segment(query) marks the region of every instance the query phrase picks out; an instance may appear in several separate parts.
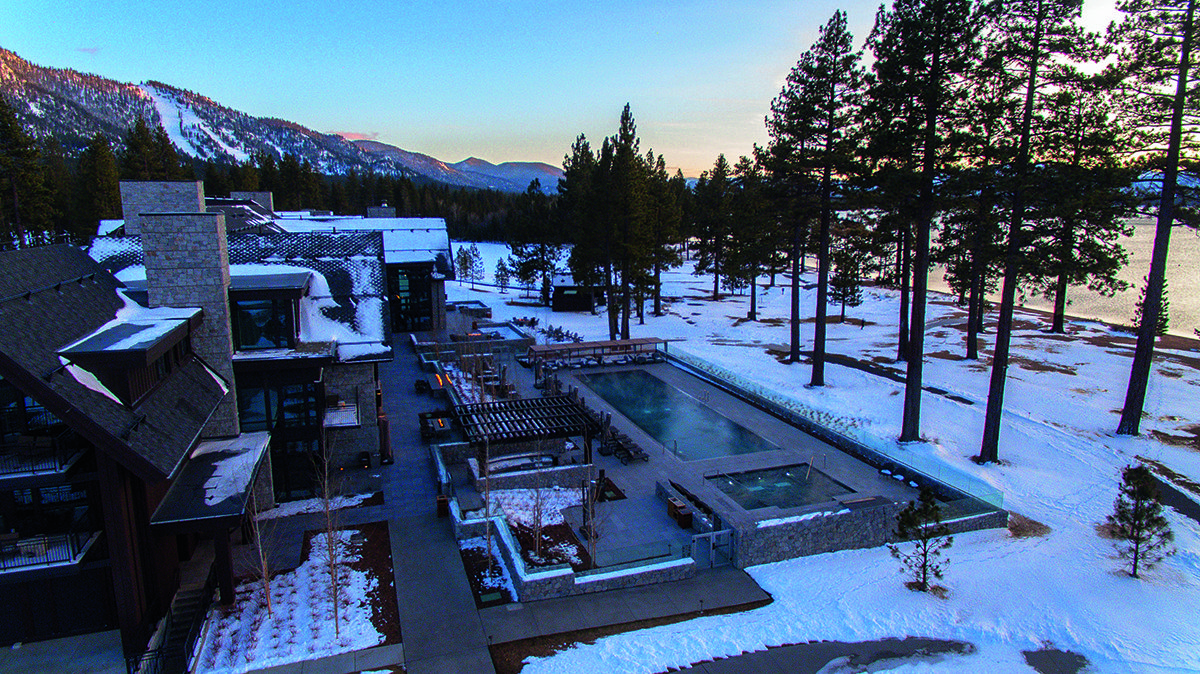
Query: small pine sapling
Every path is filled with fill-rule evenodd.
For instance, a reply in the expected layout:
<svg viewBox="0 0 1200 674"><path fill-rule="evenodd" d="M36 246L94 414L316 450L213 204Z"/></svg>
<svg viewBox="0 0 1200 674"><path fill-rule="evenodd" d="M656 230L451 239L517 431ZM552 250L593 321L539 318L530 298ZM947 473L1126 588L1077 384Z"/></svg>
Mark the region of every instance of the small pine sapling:
<svg viewBox="0 0 1200 674"><path fill-rule="evenodd" d="M926 592L931 590L931 579L941 579L949 560L942 553L953 544L953 539L947 527L941 523L941 510L931 489L923 488L917 501L912 501L897 515L895 535L900 540L914 542L912 552L904 553L898 544L887 544L892 556L902 563L901 571L912 576L912 581L905 583L911 589Z"/></svg>
<svg viewBox="0 0 1200 674"><path fill-rule="evenodd" d="M1130 560L1130 575L1134 578L1139 578L1139 568L1149 568L1176 551L1171 546L1174 537L1169 525L1162 513L1158 490L1153 477L1145 466L1131 465L1124 468L1113 513L1107 516L1107 522L1113 534L1120 557Z"/></svg>

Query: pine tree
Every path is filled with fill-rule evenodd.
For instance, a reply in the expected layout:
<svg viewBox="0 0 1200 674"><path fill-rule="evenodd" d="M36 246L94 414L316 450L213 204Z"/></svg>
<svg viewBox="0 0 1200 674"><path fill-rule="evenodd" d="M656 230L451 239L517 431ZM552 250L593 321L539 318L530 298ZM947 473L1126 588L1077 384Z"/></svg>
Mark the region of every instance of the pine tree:
<svg viewBox="0 0 1200 674"><path fill-rule="evenodd" d="M1148 569L1175 551L1170 546L1174 538L1168 522L1162 513L1158 490L1150 471L1143 465L1130 465L1123 470L1118 495L1114 502L1114 512L1107 516L1107 523L1115 539L1120 557L1130 560L1130 575L1138 579L1140 568Z"/></svg>
<svg viewBox="0 0 1200 674"><path fill-rule="evenodd" d="M1023 260L1028 253L1029 235L1024 230L1028 198L1026 192L1033 179L1032 162L1035 150L1035 112L1041 112L1045 89L1056 84L1055 71L1061 59L1079 62L1090 57L1088 37L1076 24L1083 0L1013 0L998 6L1001 10L990 24L1000 43L1000 53L1008 70L1022 81L1020 114L1013 125L1016 153L1008 173L1011 177L1011 204L1004 262L1004 273L983 433L978 461L995 462L997 458L1017 286L1021 283Z"/></svg>
<svg viewBox="0 0 1200 674"><path fill-rule="evenodd" d="M1160 337L1167 334L1169 327L1169 309L1168 284L1164 277L1161 293L1160 313L1158 323L1154 330L1154 334ZM1148 279L1144 279L1140 297L1135 304L1135 311L1132 322L1134 329L1140 331L1144 314L1143 309L1145 304L1148 285Z"/></svg>
<svg viewBox="0 0 1200 674"><path fill-rule="evenodd" d="M862 94L863 72L859 62L862 54L853 50L853 38L847 29L845 12L838 10L820 31L817 41L801 57L790 73L782 92L772 103L772 114L767 123L774 143L791 145L790 155L796 159L791 168L808 175L804 183L818 187L813 199L819 211L818 247L818 281L811 386L824 386L826 311L830 269L830 233L835 215L833 210L834 176L845 179L856 170L854 126Z"/></svg>
<svg viewBox="0 0 1200 674"><path fill-rule="evenodd" d="M862 304L862 278L865 272L867 258L870 254L871 246L871 234L856 221L850 219L842 221L835 235L836 244L832 247L831 256L833 272L829 282L829 302L841 304L840 322L845 323L847 307L855 308Z"/></svg>
<svg viewBox="0 0 1200 674"><path fill-rule="evenodd" d="M501 293L506 293L510 280L510 276L509 267L504 258L497 259L493 277L495 285L499 287Z"/></svg>
<svg viewBox="0 0 1200 674"><path fill-rule="evenodd" d="M765 199L764 176L758 161L742 156L733 168L732 189L730 208L733 224L727 263L727 278L732 279L731 287L738 288L747 287L750 293L750 307L747 314L748 320L757 321L757 279L770 258L775 242L771 239L772 229ZM762 155L762 150L756 146L756 155Z"/></svg>
<svg viewBox="0 0 1200 674"><path fill-rule="evenodd" d="M50 196L45 184L39 152L35 142L20 125L13 110L4 96L0 94L0 227L6 240L22 243L27 241L31 232L43 231L49 226L51 213Z"/></svg>
<svg viewBox="0 0 1200 674"><path fill-rule="evenodd" d="M1049 97L1043 135L1043 158L1038 176L1041 217L1034 221L1035 246L1043 254L1032 257L1036 267L1030 277L1030 286L1054 302L1051 332L1064 333L1068 287L1081 285L1108 297L1129 287L1117 275L1127 263L1129 257L1119 240L1134 233L1127 219L1133 215L1136 201L1129 187L1136 170L1119 160L1128 147L1128 135L1115 119L1109 74L1090 77L1074 76Z"/></svg>
<svg viewBox="0 0 1200 674"><path fill-rule="evenodd" d="M1159 317L1162 313L1163 290L1171 229L1175 221L1177 182L1180 160L1184 147L1193 153L1200 143L1200 88L1193 65L1195 44L1197 0L1121 0L1116 7L1128 16L1113 30L1113 37L1120 42L1119 66L1126 75L1125 86L1130 116L1144 134L1139 149L1161 158L1163 177L1144 309L1124 404L1117 430L1117 434L1138 435L1143 410Z"/></svg>
<svg viewBox="0 0 1200 674"><path fill-rule="evenodd" d="M912 501L898 514L894 534L898 539L913 542L913 550L909 553L903 553L899 544L887 544L889 551L893 557L901 561L903 571L913 578L907 585L911 589L925 592L930 590L932 579L942 579L949 560L944 557L944 551L952 545L953 539L947 527L941 523L941 511L933 492L927 488L922 488L917 501Z"/></svg>
<svg viewBox="0 0 1200 674"><path fill-rule="evenodd" d="M80 156L78 172L78 193L80 218L94 233L100 220L119 218L121 213L121 200L119 190L119 172L116 158L113 154L108 141L102 134L96 133Z"/></svg>
<svg viewBox="0 0 1200 674"><path fill-rule="evenodd" d="M713 278L713 301L720 300L720 280L728 273L725 267L732 243L732 232L734 224L731 215L731 200L732 183L730 175L731 167L722 153L717 159L711 171L703 172L696 184L695 190L697 211L696 227L699 241L696 247L697 260L694 273L699 275L712 273Z"/></svg>
<svg viewBox="0 0 1200 674"><path fill-rule="evenodd" d="M540 182L535 179L515 202L508 223L509 244L514 265L511 271L520 279L537 281L542 288L541 295L542 304L549 306L551 285L562 253L562 237L548 198L541 190Z"/></svg>
<svg viewBox="0 0 1200 674"><path fill-rule="evenodd" d="M965 95L964 74L974 67L978 22L972 0L896 0L890 11L880 8L869 43L875 55L874 74L864 105L865 130L875 162L885 176L894 176L888 187L900 203L911 202L915 220L913 243L913 285L910 323L913 332L900 348L907 356L901 441L919 441L930 231L938 207L935 180L949 162L953 112Z"/></svg>

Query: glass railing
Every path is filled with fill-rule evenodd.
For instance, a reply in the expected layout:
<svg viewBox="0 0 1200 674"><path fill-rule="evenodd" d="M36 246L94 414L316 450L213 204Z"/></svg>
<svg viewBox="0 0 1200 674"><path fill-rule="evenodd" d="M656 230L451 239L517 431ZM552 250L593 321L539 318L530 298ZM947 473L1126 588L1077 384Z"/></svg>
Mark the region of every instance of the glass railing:
<svg viewBox="0 0 1200 674"><path fill-rule="evenodd" d="M665 541L657 541L628 547L609 548L601 543L602 549L597 550L595 557L595 567L576 573L581 577L646 566L691 557L691 544Z"/></svg>
<svg viewBox="0 0 1200 674"><path fill-rule="evenodd" d="M725 368L698 357L672 345L666 352L669 358L703 376L712 379L714 383L792 423L807 432L879 468L921 483L920 476L935 483L927 485L939 491L939 485L962 493L940 493L945 503L954 504L965 496L967 500L978 499L991 508L1003 508L1003 495L1001 491L983 481L947 465L940 460L904 450L891 440L863 434L848 435L849 428L839 429L832 427L838 421L834 416L817 410L799 401L743 377ZM954 506L953 510L973 514L986 512L989 508L980 508L978 504L963 503Z"/></svg>

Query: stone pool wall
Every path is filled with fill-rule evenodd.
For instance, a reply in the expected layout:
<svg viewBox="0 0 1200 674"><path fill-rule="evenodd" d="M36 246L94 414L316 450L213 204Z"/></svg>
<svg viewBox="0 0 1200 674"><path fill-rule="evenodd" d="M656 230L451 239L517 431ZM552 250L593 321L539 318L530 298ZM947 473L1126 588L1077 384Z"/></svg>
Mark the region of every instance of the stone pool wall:
<svg viewBox="0 0 1200 674"><path fill-rule="evenodd" d="M737 529L735 563L739 568L839 550L876 547L890 541L897 514L902 506L893 502L853 511L845 509L839 511L812 513L791 518L782 518L776 523L766 520Z"/></svg>
<svg viewBox="0 0 1200 674"><path fill-rule="evenodd" d="M812 513L793 517L781 518L776 522L765 520L737 530L735 563L739 568L839 550L877 547L896 540L894 534L896 517L906 504L885 503L869 508ZM944 523L950 534L990 528L1004 528L1007 524L1007 511L999 510L962 518Z"/></svg>
<svg viewBox="0 0 1200 674"><path fill-rule="evenodd" d="M580 488L580 483L591 478L591 466L586 464L576 464L531 470L502 473L493 473L490 479L491 489L526 489L558 487L565 488ZM477 459L468 458L467 462L472 472L476 490L482 495L486 486L479 472Z"/></svg>

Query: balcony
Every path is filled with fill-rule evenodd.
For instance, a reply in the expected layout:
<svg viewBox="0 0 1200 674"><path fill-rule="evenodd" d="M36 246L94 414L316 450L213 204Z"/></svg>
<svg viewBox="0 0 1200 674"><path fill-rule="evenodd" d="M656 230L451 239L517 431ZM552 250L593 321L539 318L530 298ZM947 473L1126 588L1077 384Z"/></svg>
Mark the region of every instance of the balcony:
<svg viewBox="0 0 1200 674"><path fill-rule="evenodd" d="M86 445L78 435L63 424L52 426L29 432L4 436L0 441L0 480L13 477L36 476L66 472L84 452Z"/></svg>
<svg viewBox="0 0 1200 674"><path fill-rule="evenodd" d="M78 523L67 533L27 535L23 536L15 532L0 534L0 573L5 573L57 566L63 566L79 563L99 538L101 533L82 523Z"/></svg>

